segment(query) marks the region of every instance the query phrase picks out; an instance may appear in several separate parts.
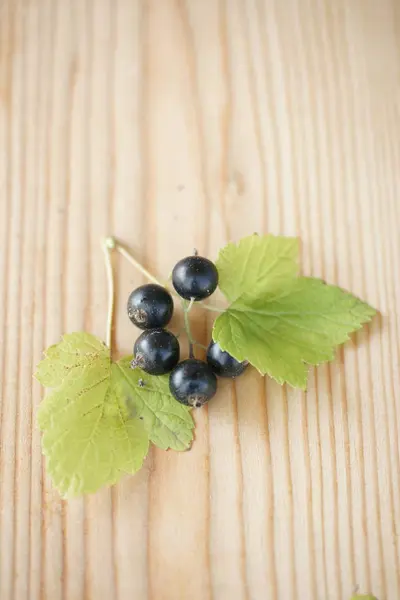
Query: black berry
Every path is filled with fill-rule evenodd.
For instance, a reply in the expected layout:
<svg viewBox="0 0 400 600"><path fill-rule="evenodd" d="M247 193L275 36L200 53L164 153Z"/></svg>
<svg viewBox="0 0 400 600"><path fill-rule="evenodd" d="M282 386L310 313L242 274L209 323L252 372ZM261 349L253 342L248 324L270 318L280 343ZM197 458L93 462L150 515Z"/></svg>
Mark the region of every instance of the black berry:
<svg viewBox="0 0 400 600"><path fill-rule="evenodd" d="M217 381L216 377L209 366L205 362L192 358L180 362L170 374L169 383L171 393L180 403L195 407L199 407L206 403L215 395L217 388Z"/></svg>
<svg viewBox="0 0 400 600"><path fill-rule="evenodd" d="M233 378L242 374L249 364L247 361L239 362L227 352L222 350L217 342L211 341L207 351L207 363L215 374L222 377L228 377Z"/></svg>
<svg viewBox="0 0 400 600"><path fill-rule="evenodd" d="M163 329L151 329L143 332L136 341L134 345L134 359L132 363L133 367L137 366L144 371L152 375L162 375L168 373L177 365L180 355L180 349L178 339L170 332Z"/></svg>
<svg viewBox="0 0 400 600"><path fill-rule="evenodd" d="M201 300L211 295L215 290L218 284L218 272L215 265L211 261L206 258L198 256L190 256L179 261L175 266L172 273L172 283L177 293L182 297L188 300L192 299L197 300Z"/></svg>
<svg viewBox="0 0 400 600"><path fill-rule="evenodd" d="M128 316L132 322L141 329L147 329L160 328L166 326L169 322L173 313L173 300L171 295L168 290L161 286L156 284L148 284L137 288L130 294L127 305Z"/></svg>

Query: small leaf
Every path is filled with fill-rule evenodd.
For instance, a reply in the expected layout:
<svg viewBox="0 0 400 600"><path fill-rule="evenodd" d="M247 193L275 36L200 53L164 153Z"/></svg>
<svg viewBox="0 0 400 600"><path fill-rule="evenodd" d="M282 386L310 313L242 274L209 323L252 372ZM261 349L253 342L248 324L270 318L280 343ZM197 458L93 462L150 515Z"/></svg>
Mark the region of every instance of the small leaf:
<svg viewBox="0 0 400 600"><path fill-rule="evenodd" d="M270 235L260 236L254 234L240 240L237 244L230 243L221 250L216 264L219 275L219 287L230 302L234 302L244 294L251 292L254 297L269 290L278 289L296 276L298 271L298 240L294 238Z"/></svg>
<svg viewBox="0 0 400 600"><path fill-rule="evenodd" d="M369 594L364 595L364 594L356 594L350 599L353 600L376 600L378 599L374 596Z"/></svg>
<svg viewBox="0 0 400 600"><path fill-rule="evenodd" d="M105 485L113 484L125 473L134 473L141 467L149 446L148 436L141 421L133 418L129 412L121 370L110 359L109 349L99 340L89 334L77 333L64 336L60 343L49 348L43 361L38 365L37 378L47 385L57 387L43 399L38 412L38 423L43 432L42 443L43 452L47 458L47 469L54 484L63 496L73 496L93 492Z"/></svg>
<svg viewBox="0 0 400 600"><path fill-rule="evenodd" d="M333 359L336 345L341 344L349 339L349 334L358 329L372 318L375 313L374 309L353 296L337 287L324 284L321 280L302 277L282 282L280 287L257 296L250 288L245 292L223 313L215 321L213 331L213 339L239 361L247 360L263 374L268 374L281 384L288 383L293 386L305 389L307 381L307 365L316 365Z"/></svg>
<svg viewBox="0 0 400 600"><path fill-rule="evenodd" d="M139 369L131 370L130 365L132 357L126 357L116 363L124 377L127 388L131 392L130 399L135 415L143 419L144 426L152 442L163 450L169 448L180 451L188 449L193 441L193 433L194 423L189 408L176 401L172 396L169 389L168 376L151 377ZM144 385L139 385L139 380L143 380Z"/></svg>

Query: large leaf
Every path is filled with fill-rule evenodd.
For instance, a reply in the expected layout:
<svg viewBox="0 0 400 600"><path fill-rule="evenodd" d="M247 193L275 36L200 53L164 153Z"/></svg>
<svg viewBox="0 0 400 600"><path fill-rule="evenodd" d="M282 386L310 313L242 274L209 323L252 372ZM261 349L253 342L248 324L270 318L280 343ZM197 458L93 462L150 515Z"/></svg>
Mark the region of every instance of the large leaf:
<svg viewBox="0 0 400 600"><path fill-rule="evenodd" d="M100 340L88 334L75 333L65 336L60 343L49 348L43 361L39 364L36 377L45 385L57 388L46 396L39 407L38 418L39 425L43 432L42 443L43 452L47 458L47 468L53 483L64 497L94 492L102 486L114 483L125 473L134 473L141 467L149 446L148 435L139 419L133 419L128 408L123 375L119 367L111 362L109 350Z"/></svg>
<svg viewBox="0 0 400 600"><path fill-rule="evenodd" d="M264 292L243 289L240 297L230 305L229 309L220 315L214 323L213 338L225 350L240 361L247 360L263 374L268 374L281 384L288 383L295 387L305 388L307 381L307 365L316 365L334 359L335 346L346 341L351 333L370 320L375 313L374 309L337 287L324 284L321 280L301 277L290 279L269 291L268 286Z"/></svg>

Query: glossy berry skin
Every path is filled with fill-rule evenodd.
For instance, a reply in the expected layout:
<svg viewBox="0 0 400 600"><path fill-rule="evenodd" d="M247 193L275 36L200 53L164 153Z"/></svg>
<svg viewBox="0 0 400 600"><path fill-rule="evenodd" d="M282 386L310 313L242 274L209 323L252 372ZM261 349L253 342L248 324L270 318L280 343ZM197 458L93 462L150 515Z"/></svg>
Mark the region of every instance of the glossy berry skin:
<svg viewBox="0 0 400 600"><path fill-rule="evenodd" d="M163 287L159 285L151 283L139 287L130 294L127 305L128 316L132 322L141 329L149 329L165 327L171 319L173 312L173 300L171 294Z"/></svg>
<svg viewBox="0 0 400 600"><path fill-rule="evenodd" d="M169 383L170 390L175 399L183 404L195 407L199 407L206 403L215 395L217 388L217 379L209 366L205 362L192 358L190 358L178 364L170 374Z"/></svg>
<svg viewBox="0 0 400 600"><path fill-rule="evenodd" d="M170 332L163 329L151 329L143 332L136 341L134 345L134 360L131 366L135 366L152 375L162 375L168 373L177 365L180 355L180 349L178 339Z"/></svg>
<svg viewBox="0 0 400 600"><path fill-rule="evenodd" d="M215 265L209 259L199 256L189 256L179 261L175 266L172 273L172 283L177 293L183 298L188 300L193 299L198 301L206 298L214 292L218 284L218 272Z"/></svg>
<svg viewBox="0 0 400 600"><path fill-rule="evenodd" d="M215 374L222 377L231 378L237 377L243 373L249 364L247 361L239 362L227 352L222 350L217 342L211 341L207 351L207 363Z"/></svg>

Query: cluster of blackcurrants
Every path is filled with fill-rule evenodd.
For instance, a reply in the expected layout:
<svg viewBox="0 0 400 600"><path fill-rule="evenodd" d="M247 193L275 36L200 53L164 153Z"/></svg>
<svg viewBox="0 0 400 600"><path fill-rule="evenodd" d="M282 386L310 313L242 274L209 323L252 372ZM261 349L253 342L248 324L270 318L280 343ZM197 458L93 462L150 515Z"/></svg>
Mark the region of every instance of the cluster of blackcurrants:
<svg viewBox="0 0 400 600"><path fill-rule="evenodd" d="M145 330L134 343L134 358L132 362L132 368L138 367L151 375L162 375L170 373L169 381L170 391L176 400L186 405L200 407L215 395L217 388L217 375L224 377L235 377L241 374L247 366L248 362L239 362L212 340L207 348L207 362L194 358L191 347L190 358L180 362L180 348L178 339L173 333L165 329L172 317L174 306L172 296L165 287L155 284L148 284L135 289L129 296L127 307L130 320L141 329ZM172 271L172 283L178 295L185 300L200 301L211 295L218 285L218 272L214 263L203 257L193 255L178 262Z"/></svg>

